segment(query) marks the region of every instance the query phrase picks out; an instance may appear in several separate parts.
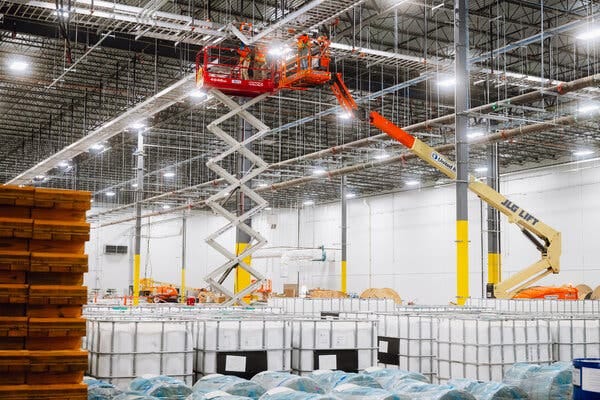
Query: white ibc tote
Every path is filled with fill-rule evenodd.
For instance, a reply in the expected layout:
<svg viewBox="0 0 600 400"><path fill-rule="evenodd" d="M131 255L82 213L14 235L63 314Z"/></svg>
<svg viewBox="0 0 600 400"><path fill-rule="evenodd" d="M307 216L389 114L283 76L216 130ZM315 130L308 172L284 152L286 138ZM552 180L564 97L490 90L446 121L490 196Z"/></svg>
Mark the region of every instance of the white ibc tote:
<svg viewBox="0 0 600 400"><path fill-rule="evenodd" d="M195 355L194 369L197 377L217 373L236 375L249 378L255 373L263 370L286 371L291 370L291 343L292 339L291 322L283 317L263 318L239 315L230 319L209 318L195 321L193 331ZM262 362L265 369L254 370Z"/></svg>
<svg viewBox="0 0 600 400"><path fill-rule="evenodd" d="M568 313L583 314L596 314L600 312L600 301L596 300L568 300L546 299L469 299L467 305L478 307L485 307L499 311L514 312L539 313Z"/></svg>
<svg viewBox="0 0 600 400"><path fill-rule="evenodd" d="M377 360L377 321L373 320L307 319L297 319L292 322L293 337L292 342L292 369L301 374L305 374L317 369L336 369L348 372L356 372L361 371L376 364Z"/></svg>
<svg viewBox="0 0 600 400"><path fill-rule="evenodd" d="M126 387L130 381L136 377L144 375L167 375L181 380L188 384L192 384L193 363L192 321L183 319L164 320L164 318L158 319L125 317L121 318L88 318L86 348L89 353L89 359L88 374L95 378L107 381L121 387Z"/></svg>
<svg viewBox="0 0 600 400"><path fill-rule="evenodd" d="M548 321L522 316L494 315L482 314L478 316L458 315L440 317L438 328L437 373L439 382L444 382L450 379L467 378L488 381L501 381L504 373L511 365L517 362L529 362L545 364L552 362L552 340Z"/></svg>
<svg viewBox="0 0 600 400"><path fill-rule="evenodd" d="M552 328L552 334L554 345L554 357L555 361L571 362L574 358L600 358L600 318L589 315L577 315L575 316L555 316L550 321Z"/></svg>
<svg viewBox="0 0 600 400"><path fill-rule="evenodd" d="M400 369L420 373L426 376L432 382L435 375L435 363L437 328L438 319L434 313L418 315L406 314L378 314L379 321L378 325L379 339L378 343L380 364L386 367L396 366ZM389 364L385 361L395 360L390 353L391 348L397 351L397 363ZM392 345L393 341L383 338L397 338L397 347ZM388 354L385 357L382 353Z"/></svg>
<svg viewBox="0 0 600 400"><path fill-rule="evenodd" d="M317 298L313 299L307 298L273 298L269 300L269 305L273 307L281 307L286 313L305 315L318 315L323 312L358 312L362 311L383 312L394 311L396 305L392 299L370 299L348 298Z"/></svg>

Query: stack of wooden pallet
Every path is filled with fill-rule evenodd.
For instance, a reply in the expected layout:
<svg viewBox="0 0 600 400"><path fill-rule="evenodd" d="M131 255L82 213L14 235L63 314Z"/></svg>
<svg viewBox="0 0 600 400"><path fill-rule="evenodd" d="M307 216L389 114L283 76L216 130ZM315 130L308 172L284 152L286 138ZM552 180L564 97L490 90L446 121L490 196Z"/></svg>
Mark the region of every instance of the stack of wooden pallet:
<svg viewBox="0 0 600 400"><path fill-rule="evenodd" d="M85 215L90 206L91 194L87 192L37 188L0 186L0 400L28 399L44 400L48 399L87 400L86 386L82 383L83 375L87 367L87 353L81 350L81 338L85 336L86 326L82 314L82 305L87 301L87 291L83 284L83 275L87 270L87 257L84 253L84 246L89 237L89 224L85 222Z"/></svg>

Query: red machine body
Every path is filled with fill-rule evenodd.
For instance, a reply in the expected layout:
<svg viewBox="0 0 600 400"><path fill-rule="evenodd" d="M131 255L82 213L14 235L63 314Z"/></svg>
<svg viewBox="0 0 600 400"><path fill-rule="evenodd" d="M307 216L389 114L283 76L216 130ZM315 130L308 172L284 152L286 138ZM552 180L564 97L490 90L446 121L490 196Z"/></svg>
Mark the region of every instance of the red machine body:
<svg viewBox="0 0 600 400"><path fill-rule="evenodd" d="M255 97L265 93L274 92L277 88L275 83L276 73L275 66L265 66L261 68L255 68L251 62L250 67L245 68L240 65L240 57L237 49L222 47L209 47L204 48L197 54L196 61L196 84L198 88L209 87L215 88L226 94L233 96ZM243 79L244 75L247 75L249 79Z"/></svg>

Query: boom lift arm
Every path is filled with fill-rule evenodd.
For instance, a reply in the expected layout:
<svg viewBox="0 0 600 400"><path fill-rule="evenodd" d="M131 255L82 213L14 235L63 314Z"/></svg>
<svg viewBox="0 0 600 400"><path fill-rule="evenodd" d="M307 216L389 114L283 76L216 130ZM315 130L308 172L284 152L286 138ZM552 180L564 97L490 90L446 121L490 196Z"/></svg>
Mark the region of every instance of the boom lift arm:
<svg viewBox="0 0 600 400"><path fill-rule="evenodd" d="M509 222L516 224L541 253L541 259L528 267L505 280L496 284L488 284L486 297L511 298L521 290L530 286L542 278L552 273L558 275L560 268L561 242L561 234L487 185L470 174L469 179L469 189L484 201L508 217ZM369 123L401 143L417 156L452 179L456 179L456 165L431 147L394 124L376 111L372 111L368 113ZM337 73L331 77L330 87L344 110L355 117L364 118L365 114L356 103L342 79L341 74Z"/></svg>

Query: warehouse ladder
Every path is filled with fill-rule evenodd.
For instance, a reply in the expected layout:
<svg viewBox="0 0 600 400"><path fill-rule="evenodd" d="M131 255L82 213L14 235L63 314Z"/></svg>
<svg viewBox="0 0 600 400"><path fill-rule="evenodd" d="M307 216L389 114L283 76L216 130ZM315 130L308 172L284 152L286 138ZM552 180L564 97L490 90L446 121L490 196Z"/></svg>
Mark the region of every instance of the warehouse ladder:
<svg viewBox="0 0 600 400"><path fill-rule="evenodd" d="M269 203L248 185L252 180L267 169L268 164L250 150L248 145L254 140L260 137L263 132L270 131L268 127L246 109L266 98L270 94L265 94L248 101L240 105L217 89L211 89L210 94L231 110L208 125L207 129L227 144L228 148L222 153L208 160L207 167L227 182L227 186L223 188L206 200L206 204L215 212L228 220L227 224L209 236L205 241L229 260L208 274L204 279L210 285L212 289L226 296L227 300L223 305L228 306L242 303L244 297L249 295L263 284L265 277L245 262L255 251L266 244L266 239L246 222L265 208ZM239 141L224 131L218 125L235 116L239 116L259 132L245 140ZM233 228L240 229L249 235L251 239L246 247L238 254L229 250L217 242L217 238ZM224 287L223 283L227 277L237 266L251 274L255 281L245 288L235 293ZM237 190L241 191L245 197L253 201L253 206L239 215L226 209L222 203L224 199ZM221 166L221 162L227 157L237 153L252 163L252 168L248 171L244 171L243 176L238 176L237 172L231 173Z"/></svg>

